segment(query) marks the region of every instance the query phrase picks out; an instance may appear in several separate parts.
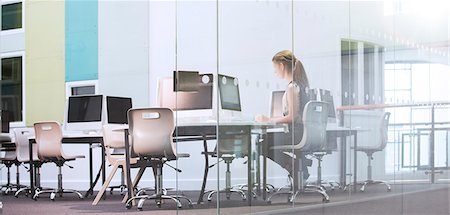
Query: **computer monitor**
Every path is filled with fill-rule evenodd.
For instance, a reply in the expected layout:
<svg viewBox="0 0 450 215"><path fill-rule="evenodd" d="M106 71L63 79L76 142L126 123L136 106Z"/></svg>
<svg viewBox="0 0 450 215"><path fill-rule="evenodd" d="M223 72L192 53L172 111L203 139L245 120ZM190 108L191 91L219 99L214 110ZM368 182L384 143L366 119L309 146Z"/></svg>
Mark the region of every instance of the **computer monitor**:
<svg viewBox="0 0 450 215"><path fill-rule="evenodd" d="M308 89L307 87L307 92L306 92L309 98L309 101L318 101L318 97L317 93L318 95L317 89Z"/></svg>
<svg viewBox="0 0 450 215"><path fill-rule="evenodd" d="M174 71L174 73L173 78L174 76L173 83L174 87L173 88L175 92L194 92L199 90L199 83L201 82L201 78L198 71Z"/></svg>
<svg viewBox="0 0 450 215"><path fill-rule="evenodd" d="M65 119L65 129L68 130L83 131L88 132L93 131L97 131L101 130L103 122L103 113L102 109L103 101L103 95L87 95L85 96L73 96L69 97L66 104Z"/></svg>
<svg viewBox="0 0 450 215"><path fill-rule="evenodd" d="M174 82L173 77L160 78L158 84L158 91L159 103L160 107L170 108L175 111L184 110L203 110L207 109L211 110L213 105L213 74L198 74L199 78L197 82L197 91L185 92L176 92L174 89Z"/></svg>
<svg viewBox="0 0 450 215"><path fill-rule="evenodd" d="M282 99L285 92L286 91L274 91L272 92L271 103L270 116L273 117L279 117L283 116Z"/></svg>
<svg viewBox="0 0 450 215"><path fill-rule="evenodd" d="M320 94L320 101L322 101L328 103L328 122L336 122L336 118L335 109L332 93L328 90L322 89L319 90Z"/></svg>
<svg viewBox="0 0 450 215"><path fill-rule="evenodd" d="M132 108L132 99L130 98L124 97L120 97L106 96L106 111L107 123L110 124L127 124L128 122L127 111Z"/></svg>
<svg viewBox="0 0 450 215"><path fill-rule="evenodd" d="M241 104L240 99L239 88L238 79L234 77L219 74L218 77L218 83L220 100L221 108L224 110L239 111L240 113L241 109Z"/></svg>

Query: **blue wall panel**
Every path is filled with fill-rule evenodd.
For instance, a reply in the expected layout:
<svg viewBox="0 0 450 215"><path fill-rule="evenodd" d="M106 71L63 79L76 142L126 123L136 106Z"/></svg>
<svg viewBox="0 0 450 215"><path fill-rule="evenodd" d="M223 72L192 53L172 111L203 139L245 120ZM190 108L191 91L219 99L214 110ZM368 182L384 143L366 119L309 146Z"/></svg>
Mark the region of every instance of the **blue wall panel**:
<svg viewBox="0 0 450 215"><path fill-rule="evenodd" d="M94 80L98 79L98 0L65 0L65 75L66 82L89 80Z"/></svg>

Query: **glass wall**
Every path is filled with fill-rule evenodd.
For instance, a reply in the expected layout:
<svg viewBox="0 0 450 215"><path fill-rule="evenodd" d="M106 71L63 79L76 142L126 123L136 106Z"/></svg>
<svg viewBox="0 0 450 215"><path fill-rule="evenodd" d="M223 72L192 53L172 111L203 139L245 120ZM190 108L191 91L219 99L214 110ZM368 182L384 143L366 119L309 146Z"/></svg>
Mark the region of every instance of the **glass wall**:
<svg viewBox="0 0 450 215"><path fill-rule="evenodd" d="M147 200L142 209L146 211L163 210L169 214L301 214L424 214L427 210L415 209L417 193L443 192L448 203L450 118L450 100L449 5L446 0L389 0L367 1L262 0L156 1L149 0L119 1L59 1L57 13L64 22L48 23L49 18L36 19L36 14L46 14L41 8L53 8L47 4L27 1L22 11L22 3L2 4L2 30L1 47L1 109L12 112L13 122L31 125L42 118L64 122L63 104L67 96L91 94L132 98L132 108L155 107L170 108L174 114L174 156L165 155L161 176L146 170L137 187L147 188L147 194L154 192L154 187L180 201L179 206L174 199L162 201ZM24 28L27 46L18 54L7 49L11 30ZM52 98L59 103L48 110L41 98L45 91L56 93ZM63 177L84 182L84 175L69 172ZM85 154L89 152L74 145L66 145L66 149ZM44 43L35 34L44 26L47 30ZM43 174L42 181L53 186L52 174ZM74 164L75 169L88 165L87 159ZM101 158L95 157L93 169L100 168ZM138 168L131 168L131 179L138 175ZM112 181L119 183L122 178L118 173ZM55 78L44 82L43 76ZM7 174L2 170L1 180ZM79 186L84 188L87 183L83 182ZM54 41L50 35L58 35ZM106 175L112 171L107 167Z"/></svg>

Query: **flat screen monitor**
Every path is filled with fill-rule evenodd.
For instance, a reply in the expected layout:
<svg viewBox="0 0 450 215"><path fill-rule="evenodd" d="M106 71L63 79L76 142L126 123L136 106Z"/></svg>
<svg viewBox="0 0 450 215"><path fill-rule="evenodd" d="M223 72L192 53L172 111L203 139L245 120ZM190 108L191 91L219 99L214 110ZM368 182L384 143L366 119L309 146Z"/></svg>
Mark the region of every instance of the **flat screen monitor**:
<svg viewBox="0 0 450 215"><path fill-rule="evenodd" d="M174 82L173 77L160 78L158 85L158 91L159 103L160 107L170 108L175 111L182 110L197 110L212 109L213 101L213 74L198 74L199 78L196 83L198 91L180 92L176 92L174 89Z"/></svg>
<svg viewBox="0 0 450 215"><path fill-rule="evenodd" d="M285 92L286 91L273 91L272 94L271 101L271 105L270 116L273 117L279 117L283 116L282 101L283 96Z"/></svg>
<svg viewBox="0 0 450 215"><path fill-rule="evenodd" d="M174 87L174 91L179 92L194 92L199 90L199 86L201 81L201 78L198 71L174 71L174 76L172 77L176 77L173 80Z"/></svg>
<svg viewBox="0 0 450 215"><path fill-rule="evenodd" d="M332 121L336 122L335 106L334 105L333 97L330 91L329 90L321 89L320 90L319 89L320 93L321 100L322 102L326 102L328 105L328 119Z"/></svg>
<svg viewBox="0 0 450 215"><path fill-rule="evenodd" d="M69 97L67 102L66 109L66 115L65 120L66 130L80 130L84 131L91 130L100 130L101 128L103 119L102 115L103 95L87 95L85 96L75 96Z"/></svg>
<svg viewBox="0 0 450 215"><path fill-rule="evenodd" d="M221 106L223 110L241 111L241 104L240 99L239 88L238 79L234 77L219 74L218 77L218 83L220 99Z"/></svg>
<svg viewBox="0 0 450 215"><path fill-rule="evenodd" d="M318 101L317 90L318 89L308 89L307 94L309 97L309 101Z"/></svg>
<svg viewBox="0 0 450 215"><path fill-rule="evenodd" d="M130 98L124 97L120 97L106 96L106 108L107 114L106 112L107 120L108 124L126 124L128 123L128 119L127 114L128 110L132 108L132 99Z"/></svg>

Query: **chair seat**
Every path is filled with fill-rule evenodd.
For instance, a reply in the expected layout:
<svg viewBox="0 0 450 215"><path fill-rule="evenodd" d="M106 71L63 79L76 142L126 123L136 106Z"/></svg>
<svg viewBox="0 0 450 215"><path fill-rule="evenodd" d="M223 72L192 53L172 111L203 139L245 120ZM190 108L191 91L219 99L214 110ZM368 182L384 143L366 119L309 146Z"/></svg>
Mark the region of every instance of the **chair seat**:
<svg viewBox="0 0 450 215"><path fill-rule="evenodd" d="M177 158L186 158L190 157L190 154L186 153L177 153Z"/></svg>
<svg viewBox="0 0 450 215"><path fill-rule="evenodd" d="M62 157L66 160L74 160L78 158L85 158L85 156L83 155L65 155Z"/></svg>
<svg viewBox="0 0 450 215"><path fill-rule="evenodd" d="M366 146L357 146L356 149L356 151L366 152L367 153L371 153L383 150L378 147Z"/></svg>
<svg viewBox="0 0 450 215"><path fill-rule="evenodd" d="M5 151L5 155L2 157L0 157L0 160L7 161L11 161L16 160L16 152L14 151Z"/></svg>
<svg viewBox="0 0 450 215"><path fill-rule="evenodd" d="M0 136L0 142L11 142L11 136L10 138L9 134L3 134L3 132Z"/></svg>

